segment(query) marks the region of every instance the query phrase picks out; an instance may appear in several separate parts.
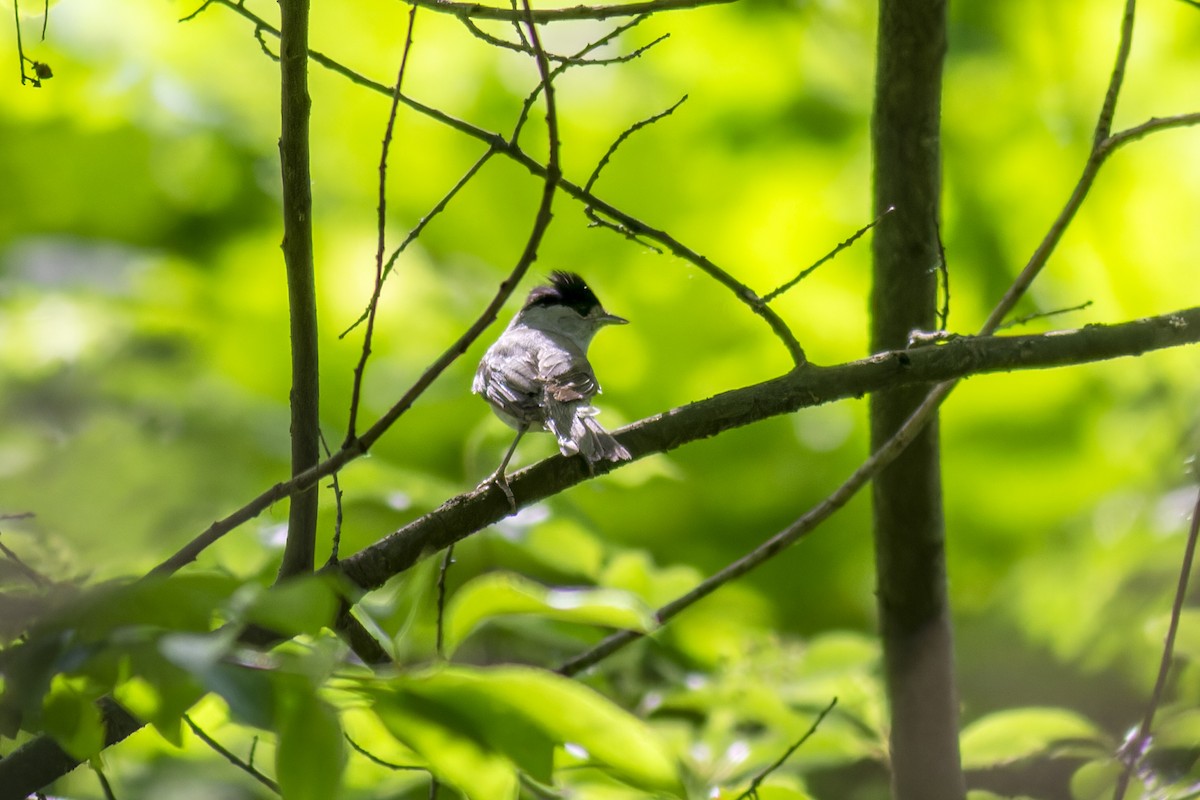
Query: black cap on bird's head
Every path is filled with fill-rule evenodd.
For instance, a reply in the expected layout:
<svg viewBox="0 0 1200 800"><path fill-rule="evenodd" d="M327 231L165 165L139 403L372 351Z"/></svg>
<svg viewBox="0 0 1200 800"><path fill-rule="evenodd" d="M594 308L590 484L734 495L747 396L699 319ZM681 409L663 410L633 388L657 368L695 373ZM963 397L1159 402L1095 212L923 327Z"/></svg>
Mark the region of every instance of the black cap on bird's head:
<svg viewBox="0 0 1200 800"><path fill-rule="evenodd" d="M536 287L528 295L524 307L561 305L571 308L584 316L600 305L600 301L581 276L575 273L562 271L553 271L549 277L550 284Z"/></svg>
<svg viewBox="0 0 1200 800"><path fill-rule="evenodd" d="M580 275L572 272L555 271L550 274L548 284L535 287L529 294L521 311L518 316L527 321L535 318L543 318L546 313L568 308L576 315L575 319L584 323L593 333L601 326L612 324L626 324L628 320L609 313L603 308L595 294ZM561 320L556 324L563 325L563 318L552 314L551 318Z"/></svg>

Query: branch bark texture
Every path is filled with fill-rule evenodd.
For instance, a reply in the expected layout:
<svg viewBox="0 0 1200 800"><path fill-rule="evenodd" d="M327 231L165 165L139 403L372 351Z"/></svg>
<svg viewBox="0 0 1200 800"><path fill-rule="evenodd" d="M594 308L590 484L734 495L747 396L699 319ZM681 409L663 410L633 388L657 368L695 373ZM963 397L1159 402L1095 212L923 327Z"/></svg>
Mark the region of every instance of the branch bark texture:
<svg viewBox="0 0 1200 800"><path fill-rule="evenodd" d="M937 345L881 353L866 359L832 367L808 365L774 379L730 391L652 416L614 432L618 439L637 458L674 449L686 444L778 415L887 389L928 385L984 373L1075 365L1200 341L1200 308L1195 308L1117 325L1097 325L1046 334L999 337L962 337ZM376 588L424 558L512 514L507 499L498 491L485 488L459 496L340 563L338 569L362 588ZM557 455L510 475L510 486L519 507L552 496L591 477L579 458ZM598 475L611 468L603 463L595 465Z"/></svg>
<svg viewBox="0 0 1200 800"><path fill-rule="evenodd" d="M311 209L312 211L309 136L310 99L307 86L309 0L281 0L280 66L281 70L281 159L284 235L282 244L288 285L293 383L290 396L291 410L292 475L297 475L318 464L320 457L319 408L319 366ZM314 485L292 495L289 511L288 534L279 577L311 572L314 565L316 529L319 494Z"/></svg>
<svg viewBox="0 0 1200 800"><path fill-rule="evenodd" d="M890 736L893 800L960 800L966 795L958 748L958 721L951 624L947 598L938 421L934 417L899 457L876 475L872 484L878 605L891 724ZM871 297L871 348L875 352L904 346L912 330L931 330L936 324L939 268L943 259L940 241L940 101L946 38L945 0L880 0L876 86L872 129L875 215L896 209L890 219L876 229L873 242L874 267ZM872 394L870 408L872 450L881 448L920 405L932 387L916 383Z"/></svg>

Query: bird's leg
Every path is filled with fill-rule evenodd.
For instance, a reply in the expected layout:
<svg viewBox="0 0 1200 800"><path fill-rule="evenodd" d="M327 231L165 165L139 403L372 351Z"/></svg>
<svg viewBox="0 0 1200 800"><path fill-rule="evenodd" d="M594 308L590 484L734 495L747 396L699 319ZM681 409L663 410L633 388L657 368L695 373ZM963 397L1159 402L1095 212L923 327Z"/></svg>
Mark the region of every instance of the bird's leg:
<svg viewBox="0 0 1200 800"><path fill-rule="evenodd" d="M495 472L481 483L480 487L489 484L494 485L502 491L506 497L513 512L517 512L517 505L505 474L505 470L521 438L528 429L528 425L523 425L518 431L516 437L503 458L501 463Z"/></svg>

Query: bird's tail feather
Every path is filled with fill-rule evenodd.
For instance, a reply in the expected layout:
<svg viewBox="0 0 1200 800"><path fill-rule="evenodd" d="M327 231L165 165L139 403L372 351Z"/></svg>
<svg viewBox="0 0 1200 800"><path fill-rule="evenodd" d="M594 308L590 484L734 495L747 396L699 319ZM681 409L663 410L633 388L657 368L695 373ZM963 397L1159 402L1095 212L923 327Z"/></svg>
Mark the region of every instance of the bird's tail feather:
<svg viewBox="0 0 1200 800"><path fill-rule="evenodd" d="M614 461L631 460L632 456L617 440L596 421L594 409L578 409L575 413L568 415L551 414L548 419L548 426L558 440L560 450L564 455L583 454L588 462L593 463L603 460Z"/></svg>
<svg viewBox="0 0 1200 800"><path fill-rule="evenodd" d="M580 449L590 463L602 460L616 461L631 460L632 456L626 448L622 445L591 416L580 417L578 421L584 432L581 441Z"/></svg>

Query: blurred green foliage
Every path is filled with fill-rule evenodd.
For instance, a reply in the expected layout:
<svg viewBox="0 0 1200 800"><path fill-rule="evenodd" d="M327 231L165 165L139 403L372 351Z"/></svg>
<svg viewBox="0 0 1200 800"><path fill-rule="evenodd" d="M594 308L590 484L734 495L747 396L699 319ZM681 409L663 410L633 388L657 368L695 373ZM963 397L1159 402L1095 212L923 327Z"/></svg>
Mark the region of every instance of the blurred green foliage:
<svg viewBox="0 0 1200 800"><path fill-rule="evenodd" d="M37 516L0 522L4 543L46 576L83 582L142 574L204 528L287 474L289 361L279 222L277 68L253 39L253 25L219 4L178 25L198 4L63 0L52 8L44 42L38 15L22 18L26 54L54 68L41 90L21 86L11 57L0 92L0 510ZM1153 679L1193 488L1184 466L1197 447L1195 353L1165 352L1117 363L968 380L943 410L945 498L964 722L977 722L973 768L1047 750L1084 730L1110 748L1138 718ZM600 53L614 56L669 36L630 63L572 68L557 83L565 174L581 184L622 130L688 96L678 111L627 140L595 183L598 196L688 244L763 293L791 278L869 220L873 7L817 0L737 4L650 17ZM796 518L838 485L865 455L864 404L847 402L768 421L633 464L485 531L458 547L449 596L493 570L520 573L545 613L516 614L511 595L478 594L455 636L467 662L528 661L551 666L596 641L605 625L669 601ZM861 497L794 549L686 612L646 644L617 655L590 682L641 714L687 764L693 788L741 785L795 741L834 694L840 706L761 796L881 797L885 712L875 664L873 575L867 505ZM1070 5L1016 2L953 4L944 111L946 249L951 277L951 330L970 333L1019 270L1075 184L1113 60L1120 8L1094 0ZM277 759L295 792L327 790L298 774L333 752L287 733L298 725L332 747L340 726L383 759L411 756L379 722L316 690L324 676L244 685L253 670L205 672L203 656L229 658L230 641L169 640L176 646L132 647L126 663L72 673L73 659L16 672L44 682L46 729L73 730L79 753L95 745L87 702L124 679L123 699L185 750L143 733L108 758L129 797L182 792L247 798L262 788L239 773L202 767L215 756L167 723L208 687L194 718L244 755L254 733L230 719L280 730ZM786 370L787 352L740 303L689 265L589 224L579 205L562 194L533 275L564 267L584 273L608 308L634 323L602 334L592 350L610 428ZM1093 303L1083 311L1026 325L1030 331L1122 320L1197 304L1195 229L1200 192L1197 131L1154 135L1111 160L1021 313ZM362 405L367 421L382 413L484 306L522 248L541 185L521 167L496 155L400 257L384 290ZM340 339L369 299L376 247L378 164L388 99L313 65L313 170L325 437L341 442L362 328ZM367 457L343 470L342 554L354 552L474 484L495 466L511 435L468 390L483 340L452 367ZM537 75L528 57L484 45L448 16L420 11L404 92L487 130L508 133ZM1200 12L1181 2L1143 6L1116 127L1194 110ZM388 163L388 253L485 151L483 144L402 107ZM814 361L824 365L865 356L869 249L860 243L775 301ZM404 5L370 0L314 7L312 47L383 84L394 81L407 23ZM363 601L360 615L407 665L433 656L437 565L431 560ZM287 508L277 507L208 550L199 568L253 585L268 583L279 554ZM1194 712L1200 698L1194 589L1167 726L1183 753L1200 746ZM424 796L425 773L395 772L351 753L344 777L345 796ZM588 21L546 29L547 47L570 53L613 27ZM155 636L208 635L208 622L137 618L104 629L157 626ZM595 604L569 615L531 586L593 588ZM172 588L167 603L203 597L232 620L248 604L278 624L279 608L234 602ZM642 796L586 770L576 784L589 797ZM545 156L545 123L536 106L520 141L530 154ZM1102 758L1078 773L1077 797L1112 782ZM554 452L548 437L527 437L515 458L520 466ZM73 796L100 796L90 775L63 781ZM319 598L302 602L304 631L325 613ZM322 531L327 544L334 528L333 496L323 496ZM1015 722L992 712L1066 708ZM0 30L0 51L17 52L11 22ZM186 675L178 691L162 693L163 675ZM250 3L251 10L274 21L274 3ZM58 658L79 643L54 638Z"/></svg>

